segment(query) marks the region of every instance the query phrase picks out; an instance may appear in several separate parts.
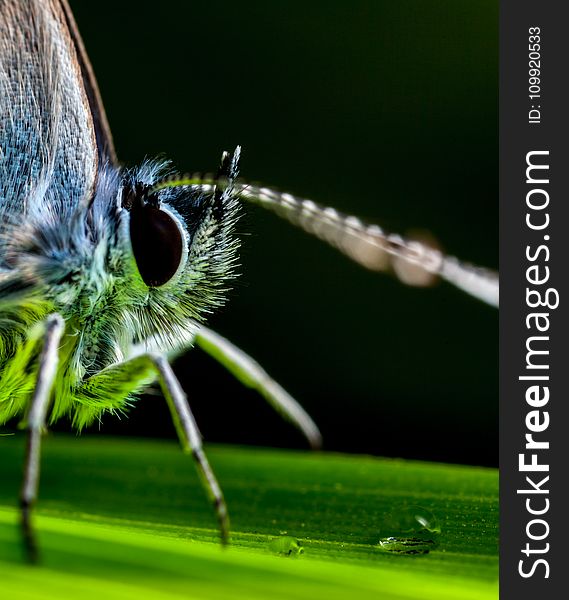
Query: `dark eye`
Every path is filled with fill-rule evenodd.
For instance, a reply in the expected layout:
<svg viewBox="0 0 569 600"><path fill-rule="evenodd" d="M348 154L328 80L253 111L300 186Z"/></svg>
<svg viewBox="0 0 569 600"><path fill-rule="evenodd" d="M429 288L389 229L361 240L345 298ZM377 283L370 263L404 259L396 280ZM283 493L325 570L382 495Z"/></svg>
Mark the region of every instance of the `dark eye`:
<svg viewBox="0 0 569 600"><path fill-rule="evenodd" d="M185 241L177 219L169 213L158 207L147 204L139 204L132 207L130 218L130 235L133 252L140 275L147 286L152 287L158 287L165 284L175 275L184 257Z"/></svg>

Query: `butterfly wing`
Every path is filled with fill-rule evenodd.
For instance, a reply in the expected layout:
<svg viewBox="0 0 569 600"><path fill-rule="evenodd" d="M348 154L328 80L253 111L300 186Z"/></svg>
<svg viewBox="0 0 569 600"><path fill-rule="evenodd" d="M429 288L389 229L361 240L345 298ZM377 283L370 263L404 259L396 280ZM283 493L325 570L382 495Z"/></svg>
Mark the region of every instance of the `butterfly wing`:
<svg viewBox="0 0 569 600"><path fill-rule="evenodd" d="M81 64L76 48L77 40L70 31L67 5L57 0L0 0L0 235L9 235L10 228L26 222L45 220L64 224L77 207L90 201L93 196L99 160L94 122Z"/></svg>
<svg viewBox="0 0 569 600"><path fill-rule="evenodd" d="M60 0L60 2L74 46L81 71L85 89L89 103L94 126L100 163L110 162L112 165L118 163L110 129L96 80L94 73L73 15L67 0Z"/></svg>

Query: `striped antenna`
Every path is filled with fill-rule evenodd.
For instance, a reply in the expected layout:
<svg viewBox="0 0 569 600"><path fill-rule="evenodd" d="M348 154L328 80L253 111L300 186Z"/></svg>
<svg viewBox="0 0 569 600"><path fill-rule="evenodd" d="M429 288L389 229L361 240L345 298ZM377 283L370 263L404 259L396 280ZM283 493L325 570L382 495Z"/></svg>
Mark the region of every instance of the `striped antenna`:
<svg viewBox="0 0 569 600"><path fill-rule="evenodd" d="M364 223L359 218L343 214L332 208L322 206L310 200L257 185L223 178L219 179L197 175L162 181L153 188L152 193L169 187L190 186L206 193L222 187L231 187L233 193L247 201L261 206L273 212L309 233L332 245L357 263L373 271L392 271L403 283L416 286L430 285L439 277L474 297L495 307L499 306L499 275L494 271L459 261L422 242L408 239L386 232L377 225Z"/></svg>

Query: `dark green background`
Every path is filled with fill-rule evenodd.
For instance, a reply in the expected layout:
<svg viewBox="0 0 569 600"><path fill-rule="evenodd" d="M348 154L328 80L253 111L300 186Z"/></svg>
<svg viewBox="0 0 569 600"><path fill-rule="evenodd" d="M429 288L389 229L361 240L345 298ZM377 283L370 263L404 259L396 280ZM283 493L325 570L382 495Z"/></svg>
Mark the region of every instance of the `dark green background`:
<svg viewBox="0 0 569 600"><path fill-rule="evenodd" d="M497 267L498 189L497 139L498 3L449 0L212 2L100 1L71 3L99 81L121 161L130 164L163 152L184 171L215 170L221 151L243 145L242 175L364 217L397 232L429 230L449 253L482 265ZM273 216L253 207L241 223L243 275L227 308L211 324L258 359L314 416L323 429L328 449L481 464L497 464L497 312L444 284L428 290L407 288L392 278L368 272ZM302 445L301 438L269 410L257 396L243 389L209 359L196 351L176 363L206 440L279 445ZM156 395L141 401L128 420L105 419L101 430L150 435L172 435L167 409Z"/></svg>

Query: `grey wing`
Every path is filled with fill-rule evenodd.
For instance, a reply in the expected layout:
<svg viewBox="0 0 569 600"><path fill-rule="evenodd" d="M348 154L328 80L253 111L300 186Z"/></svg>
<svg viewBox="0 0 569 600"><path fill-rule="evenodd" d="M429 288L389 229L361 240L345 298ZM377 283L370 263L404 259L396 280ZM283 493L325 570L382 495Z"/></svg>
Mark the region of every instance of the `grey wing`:
<svg viewBox="0 0 569 600"><path fill-rule="evenodd" d="M60 0L63 11L65 15L70 34L73 40L87 96L89 102L94 125L95 132L99 156L99 162L103 164L107 162L116 165L118 162L110 129L94 73L88 57L74 18L67 0Z"/></svg>
<svg viewBox="0 0 569 600"><path fill-rule="evenodd" d="M89 201L93 194L98 164L97 147L93 120L73 39L70 33L63 5L57 0L0 0L0 233L7 234L13 225L39 220L65 223L78 206Z"/></svg>

